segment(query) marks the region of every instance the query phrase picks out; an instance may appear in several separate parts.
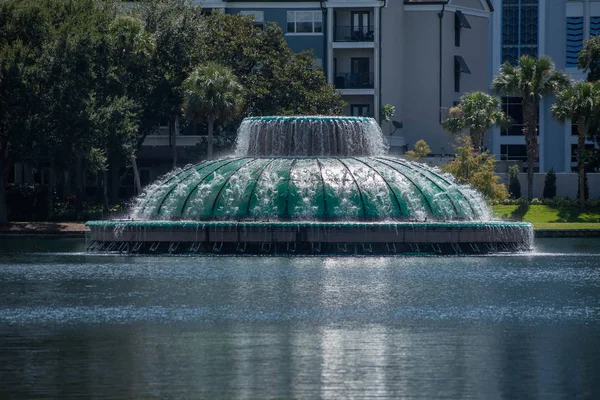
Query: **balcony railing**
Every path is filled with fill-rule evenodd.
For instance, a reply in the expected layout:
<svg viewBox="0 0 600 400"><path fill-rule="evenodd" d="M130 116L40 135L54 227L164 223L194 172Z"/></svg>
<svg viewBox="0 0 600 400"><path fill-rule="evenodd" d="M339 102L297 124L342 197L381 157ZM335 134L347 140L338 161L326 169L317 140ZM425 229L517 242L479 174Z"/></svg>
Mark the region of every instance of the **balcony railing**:
<svg viewBox="0 0 600 400"><path fill-rule="evenodd" d="M334 33L334 41L339 42L374 42L374 30L372 26L364 27L360 28L349 26L336 26Z"/></svg>
<svg viewBox="0 0 600 400"><path fill-rule="evenodd" d="M335 75L335 82L334 82L336 89L374 89L374 74L372 73L353 74L349 73L339 73Z"/></svg>

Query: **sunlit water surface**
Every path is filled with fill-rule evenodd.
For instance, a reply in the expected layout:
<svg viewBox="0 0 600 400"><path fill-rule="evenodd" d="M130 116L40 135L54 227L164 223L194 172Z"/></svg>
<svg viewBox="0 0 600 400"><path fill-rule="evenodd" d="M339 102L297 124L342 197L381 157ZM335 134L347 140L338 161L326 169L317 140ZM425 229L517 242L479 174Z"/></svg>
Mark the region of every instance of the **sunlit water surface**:
<svg viewBox="0 0 600 400"><path fill-rule="evenodd" d="M600 240L551 239L537 242L537 253L517 256L388 258L126 257L84 254L81 241L0 240L0 398L312 398L477 398L600 398Z"/></svg>

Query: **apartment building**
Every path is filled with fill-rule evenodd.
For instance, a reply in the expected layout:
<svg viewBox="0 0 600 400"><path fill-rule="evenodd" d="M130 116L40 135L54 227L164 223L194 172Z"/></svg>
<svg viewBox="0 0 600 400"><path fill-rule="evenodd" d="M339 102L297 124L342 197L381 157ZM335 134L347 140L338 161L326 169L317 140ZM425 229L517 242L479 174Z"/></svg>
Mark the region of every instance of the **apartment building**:
<svg viewBox="0 0 600 400"><path fill-rule="evenodd" d="M501 64L506 61L516 63L521 55L548 56L554 60L556 67L563 70L574 80L586 80L586 74L577 68L577 56L583 45L583 41L600 33L600 0L492 0L496 11L492 18L490 80L498 70ZM577 128L570 123L562 123L555 120L549 110L555 98L550 97L541 101L539 121L539 160L537 170L545 172L552 168L558 172L571 172L576 166ZM503 106L508 115L513 119L514 124L508 128L491 130L488 146L501 160L518 161L526 161L526 148L524 138L521 132L523 120L521 102L520 98L505 96L503 100ZM585 145L593 150L594 144L590 142Z"/></svg>
<svg viewBox="0 0 600 400"><path fill-rule="evenodd" d="M205 8L219 9L227 13L241 13L254 16L257 23L276 22L281 26L287 43L295 51L310 50L314 52L316 65L323 68L328 81L338 89L348 104L345 111L346 115L378 117L383 104L392 104L396 109L394 121L384 125L384 133L388 135L392 150L401 151L412 146L419 139L426 140L436 155L451 154L453 149L454 138L441 127L440 122L445 116L449 108L456 104L463 93L475 90L487 90L489 83L489 43L490 23L493 7L489 0L352 0L295 1L195 0Z"/></svg>

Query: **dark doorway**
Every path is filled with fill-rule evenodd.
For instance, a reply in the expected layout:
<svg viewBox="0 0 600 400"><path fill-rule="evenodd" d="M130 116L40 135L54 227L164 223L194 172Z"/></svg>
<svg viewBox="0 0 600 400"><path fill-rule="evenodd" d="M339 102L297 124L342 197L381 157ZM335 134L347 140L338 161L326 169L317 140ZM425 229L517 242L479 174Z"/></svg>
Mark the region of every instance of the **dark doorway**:
<svg viewBox="0 0 600 400"><path fill-rule="evenodd" d="M360 58L351 58L351 68L350 87L363 88L368 88L372 87L371 77L370 70L370 61L368 57L362 57Z"/></svg>

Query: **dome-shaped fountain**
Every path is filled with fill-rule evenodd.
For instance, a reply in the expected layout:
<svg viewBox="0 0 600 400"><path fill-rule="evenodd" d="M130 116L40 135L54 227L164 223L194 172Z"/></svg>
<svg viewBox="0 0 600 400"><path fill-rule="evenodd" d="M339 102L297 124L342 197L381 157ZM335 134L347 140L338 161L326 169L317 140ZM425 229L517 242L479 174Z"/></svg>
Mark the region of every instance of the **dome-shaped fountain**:
<svg viewBox="0 0 600 400"><path fill-rule="evenodd" d="M133 208L130 221L89 221L93 249L161 252L314 253L397 253L416 252L449 253L525 250L531 247L532 229L530 224L490 221L488 207L480 194L468 186L460 185L449 175L424 165L388 156L386 143L379 127L373 119L356 117L317 117L257 117L245 119L239 129L236 149L232 157L210 160L172 172L146 189Z"/></svg>

